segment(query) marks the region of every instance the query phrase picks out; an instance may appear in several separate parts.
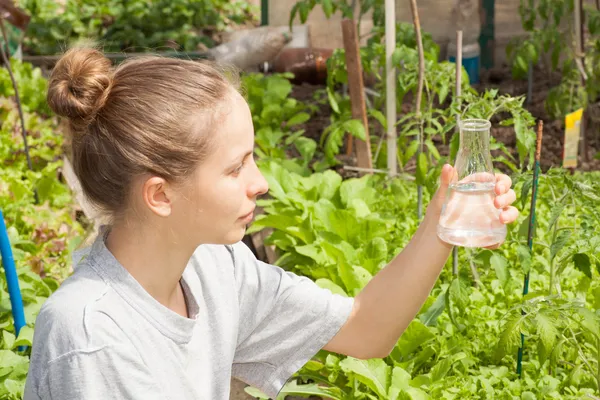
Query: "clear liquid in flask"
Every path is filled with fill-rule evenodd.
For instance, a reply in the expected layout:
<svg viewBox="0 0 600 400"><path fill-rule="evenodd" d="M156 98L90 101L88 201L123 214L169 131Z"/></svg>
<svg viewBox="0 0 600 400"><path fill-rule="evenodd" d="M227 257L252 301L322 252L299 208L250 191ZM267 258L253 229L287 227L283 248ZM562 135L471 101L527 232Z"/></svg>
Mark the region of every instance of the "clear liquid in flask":
<svg viewBox="0 0 600 400"><path fill-rule="evenodd" d="M448 195L439 222L437 230L438 235L444 242L463 247L488 247L503 242L507 233L506 226L499 220L500 210L494 206L495 182L458 182L450 185Z"/></svg>

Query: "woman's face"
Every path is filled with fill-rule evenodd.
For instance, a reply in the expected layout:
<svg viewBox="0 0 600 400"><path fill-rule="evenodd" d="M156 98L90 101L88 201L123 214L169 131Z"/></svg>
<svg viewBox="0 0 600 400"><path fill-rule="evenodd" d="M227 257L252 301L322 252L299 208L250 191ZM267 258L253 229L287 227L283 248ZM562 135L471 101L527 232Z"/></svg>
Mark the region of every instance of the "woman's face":
<svg viewBox="0 0 600 400"><path fill-rule="evenodd" d="M186 236L197 244L207 243L214 244L232 244L242 240L248 224L252 221L256 198L268 191L268 184L260 172L253 158L254 140L254 132L252 118L248 105L240 94L232 90L232 94L227 101L225 112L216 125L212 151L192 175L189 182L179 193L172 209L172 228Z"/></svg>

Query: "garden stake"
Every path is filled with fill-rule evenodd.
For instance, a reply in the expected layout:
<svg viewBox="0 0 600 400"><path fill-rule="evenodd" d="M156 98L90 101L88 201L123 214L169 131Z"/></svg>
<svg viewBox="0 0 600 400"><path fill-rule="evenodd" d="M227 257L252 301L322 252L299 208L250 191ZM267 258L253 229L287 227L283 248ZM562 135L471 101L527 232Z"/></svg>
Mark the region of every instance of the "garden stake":
<svg viewBox="0 0 600 400"><path fill-rule="evenodd" d="M8 54L8 49L5 50L3 45L0 45L0 50L2 57L8 71L15 93L15 98L20 119L25 153L29 170L33 171L27 139L27 135L25 127L25 122L18 89L12 70L10 63L10 54ZM4 18L0 17L0 28L4 39L4 43L8 46L8 38L4 23ZM34 189L34 200L37 205L39 202L38 194L36 189Z"/></svg>
<svg viewBox="0 0 600 400"><path fill-rule="evenodd" d="M458 112L456 116L456 124L455 135L459 135L460 108L461 87L462 79L462 53L463 33L461 29L456 32L456 97L458 102ZM454 246L452 254L453 266L453 273L456 277L458 274L458 247Z"/></svg>
<svg viewBox="0 0 600 400"><path fill-rule="evenodd" d="M541 150L543 131L543 121L539 120L537 128L537 136L535 160L533 175L532 196L531 201L528 231L528 246L531 252L532 251L535 220L535 208L536 204L539 175L540 168ZM520 378L522 375L522 363L524 343L524 336L521 332L521 345L518 350L517 371ZM523 296L528 295L530 273L527 272L524 279Z"/></svg>
<svg viewBox="0 0 600 400"><path fill-rule="evenodd" d="M421 119L421 101L424 83L424 73L425 65L420 23L416 0L409 0L410 2L415 30L418 54L419 58L418 83L418 87L416 97L416 118L418 119L420 127L419 130L419 143L417 155L417 163L424 149L424 143L423 122ZM418 190L418 208L417 212L419 221L421 220L423 211L423 186L419 184L417 188Z"/></svg>
<svg viewBox="0 0 600 400"><path fill-rule="evenodd" d="M385 0L385 33L386 93L386 115L387 127L386 131L387 141L387 159L388 177L396 176L397 172L397 137L396 126L397 114L396 91L396 70L392 61L394 52L396 48L396 39L395 0Z"/></svg>
<svg viewBox="0 0 600 400"><path fill-rule="evenodd" d="M364 86L360 53L355 21L351 19L344 19L341 24L342 26L343 39L346 57L348 76L348 85L351 103L352 118L360 120L364 126L365 132L365 140L356 139L356 149L357 163L358 167L368 169L372 168L370 140L365 102ZM349 134L349 147L352 142Z"/></svg>
<svg viewBox="0 0 600 400"><path fill-rule="evenodd" d="M11 248L7 230L4 220L4 217L0 209L0 253L5 273L8 291L11 305L11 309L14 322L15 334L18 337L21 328L26 325L22 298L17 274L13 254ZM24 350L24 348L20 346L19 350Z"/></svg>
<svg viewBox="0 0 600 400"><path fill-rule="evenodd" d="M585 49L584 44L583 4L583 0L575 0L574 4L575 6L574 11L575 27L574 25L576 42L575 61L581 76L580 83L585 88L587 77L584 66ZM585 114L586 110L584 107L582 118L580 122L580 152L583 160L587 162L590 160L586 149L587 145L585 130Z"/></svg>

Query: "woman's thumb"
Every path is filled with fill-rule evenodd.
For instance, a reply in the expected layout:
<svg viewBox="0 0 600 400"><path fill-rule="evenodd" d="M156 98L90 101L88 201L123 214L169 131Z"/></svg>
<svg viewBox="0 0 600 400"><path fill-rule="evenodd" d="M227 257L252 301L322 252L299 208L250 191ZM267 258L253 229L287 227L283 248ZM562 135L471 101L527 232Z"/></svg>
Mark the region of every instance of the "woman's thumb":
<svg viewBox="0 0 600 400"><path fill-rule="evenodd" d="M449 186L452 181L455 170L450 164L445 164L441 171L440 178L440 184L435 196L434 200L437 204L436 205L440 210L444 203L446 198L447 191Z"/></svg>

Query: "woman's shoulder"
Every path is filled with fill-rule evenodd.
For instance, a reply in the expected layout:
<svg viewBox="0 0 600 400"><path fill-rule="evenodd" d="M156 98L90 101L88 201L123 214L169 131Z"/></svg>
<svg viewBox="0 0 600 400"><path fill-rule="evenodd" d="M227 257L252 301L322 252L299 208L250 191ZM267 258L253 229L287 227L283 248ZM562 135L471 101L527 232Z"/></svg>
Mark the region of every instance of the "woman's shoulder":
<svg viewBox="0 0 600 400"><path fill-rule="evenodd" d="M72 350L91 346L93 339L97 339L102 336L104 332L111 332L112 318L103 311L107 308L104 304L111 296L111 287L98 276L89 265L82 264L45 302L42 306L35 322L34 348L44 347L50 359L57 357Z"/></svg>

